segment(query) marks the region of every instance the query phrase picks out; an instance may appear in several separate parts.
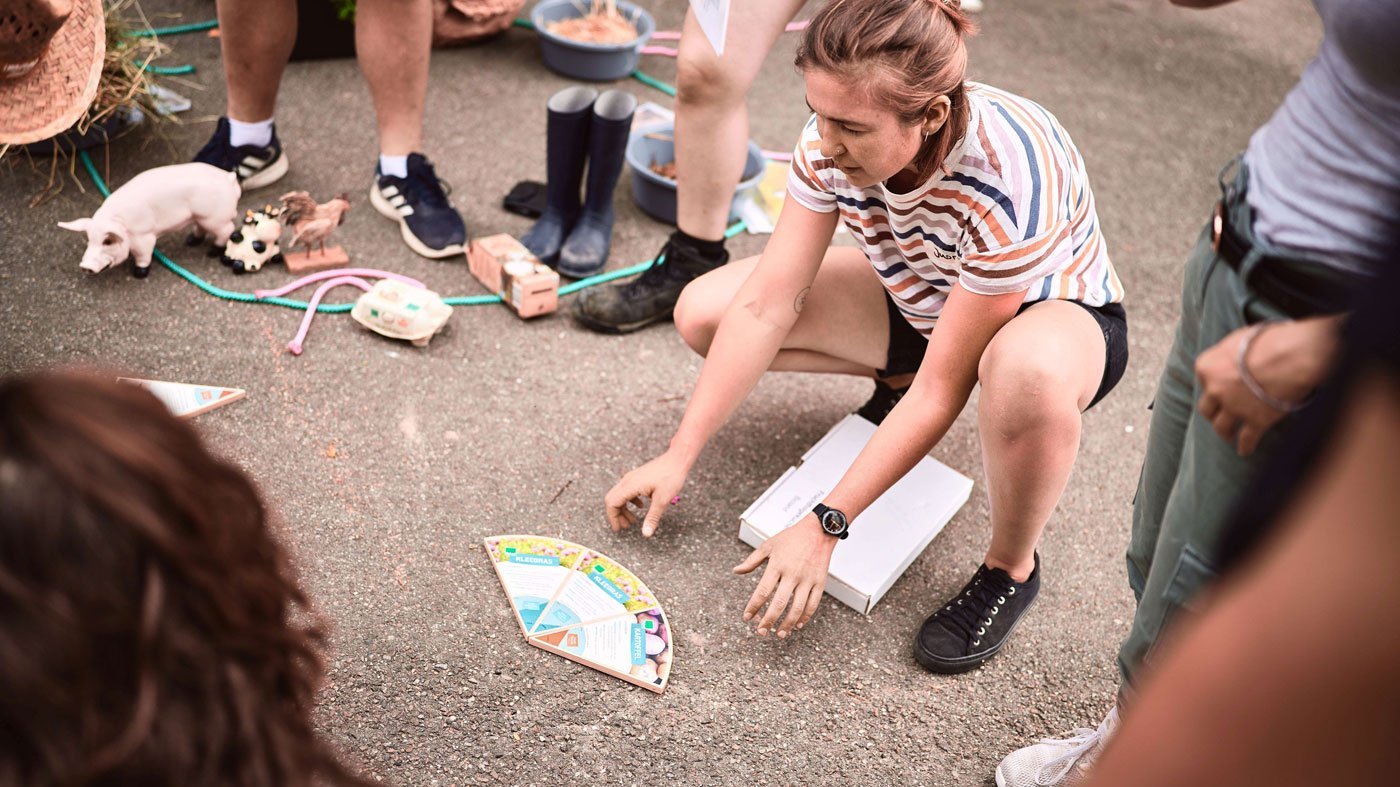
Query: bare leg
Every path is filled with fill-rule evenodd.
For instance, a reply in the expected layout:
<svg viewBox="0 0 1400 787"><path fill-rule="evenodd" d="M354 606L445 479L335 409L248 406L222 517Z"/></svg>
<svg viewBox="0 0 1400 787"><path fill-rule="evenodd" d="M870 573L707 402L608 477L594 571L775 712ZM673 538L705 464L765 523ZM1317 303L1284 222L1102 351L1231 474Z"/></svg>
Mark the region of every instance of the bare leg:
<svg viewBox="0 0 1400 787"><path fill-rule="evenodd" d="M227 115L232 119L244 122L259 122L273 117L281 78L295 42L297 30L297 14L294 0L218 0L217 9L227 94Z"/></svg>
<svg viewBox="0 0 1400 787"><path fill-rule="evenodd" d="M992 537L985 561L989 567L1005 569L1016 581L1024 581L1033 570L1035 546L1065 487L1077 455L1082 413L1099 387L1104 365L1104 338L1097 324L1080 305L1054 300L1031 307L1005 325L988 346L978 367L982 387L978 415L991 508ZM828 250L805 307L770 368L776 371L798 371L873 376L887 358L889 339L884 290L860 250L837 247ZM707 352L723 314L759 259L755 257L728 264L697 279L684 290L675 311L675 324L682 338L701 356Z"/></svg>
<svg viewBox="0 0 1400 787"><path fill-rule="evenodd" d="M726 228L733 191L741 179L749 131L746 95L763 62L784 28L801 8L805 0L764 0L757 2L736 3L731 7L723 58L717 56L691 11L687 13L679 46L675 135L678 193L678 229L703 240L720 240Z"/></svg>
<svg viewBox="0 0 1400 787"><path fill-rule="evenodd" d="M868 261L858 249L834 246L827 253L799 318L785 340L770 369L774 370L845 374L873 377L876 369L883 366L888 352L889 337L884 291ZM751 257L716 269L693 281L683 292L675 310L675 324L680 335L698 354L706 354L724 313L760 258Z"/></svg>
<svg viewBox="0 0 1400 787"><path fill-rule="evenodd" d="M978 416L991 510L992 538L985 561L989 567L1005 569L1016 581L1024 581L1033 570L1035 546L1065 487L1077 455L1082 413L1099 387L1104 367L1104 338L1097 324L1081 306L1061 300L1036 304L1003 327L985 351L978 368L981 387Z"/></svg>
<svg viewBox="0 0 1400 787"><path fill-rule="evenodd" d="M356 42L359 64L368 84L375 108L381 153L385 155L405 155L421 150L423 121L432 31L432 8L430 0L359 0L356 9Z"/></svg>

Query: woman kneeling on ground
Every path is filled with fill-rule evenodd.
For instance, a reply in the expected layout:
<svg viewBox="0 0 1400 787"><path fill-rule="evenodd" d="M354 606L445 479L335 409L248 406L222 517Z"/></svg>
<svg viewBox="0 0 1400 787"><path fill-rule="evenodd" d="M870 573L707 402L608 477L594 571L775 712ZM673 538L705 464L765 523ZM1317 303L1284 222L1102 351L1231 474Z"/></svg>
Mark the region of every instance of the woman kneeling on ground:
<svg viewBox="0 0 1400 787"><path fill-rule="evenodd" d="M806 623L817 609L838 538L861 538L859 515L938 443L980 382L979 426L989 489L992 535L985 559L965 587L926 619L915 642L914 655L930 671L959 672L975 668L998 652L1036 595L1041 579L1036 543L1064 488L1076 457L1083 413L1120 380L1128 357L1122 287L1108 259L1083 161L1063 127L1040 105L991 87L965 82L968 21L953 0L834 0L812 20L796 56L812 115L796 148L782 217L762 255L717 269L686 287L674 317L682 337L707 360L669 451L625 475L606 496L607 514L614 531L635 523L642 496L654 501L641 529L650 536L705 445L767 370L849 374L875 378L876 392L860 413L881 426L841 481L811 514L765 543L734 570L743 574L769 564L743 615L759 627L783 637ZM828 247L839 219L850 229L861 248Z"/></svg>

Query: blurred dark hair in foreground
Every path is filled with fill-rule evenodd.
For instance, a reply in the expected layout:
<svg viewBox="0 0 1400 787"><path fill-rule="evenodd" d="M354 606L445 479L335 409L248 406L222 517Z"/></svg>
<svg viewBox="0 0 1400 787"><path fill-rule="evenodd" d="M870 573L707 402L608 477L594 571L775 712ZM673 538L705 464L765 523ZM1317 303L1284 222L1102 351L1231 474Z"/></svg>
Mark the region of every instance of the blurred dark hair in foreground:
<svg viewBox="0 0 1400 787"><path fill-rule="evenodd" d="M323 675L324 630L294 579L286 554L269 531L266 512L255 488L239 469L209 453L192 427L170 415L156 398L140 388L77 372L50 372L0 382L0 738L0 785L236 785L282 787L316 784L370 785L350 771L312 729L313 698Z"/></svg>
<svg viewBox="0 0 1400 787"><path fill-rule="evenodd" d="M1400 528L1400 244L1393 244L1393 262L1366 289L1344 328L1341 364L1290 436L1290 448L1256 481L1223 545L1223 583L1205 602L1200 617L1180 627L1125 711L1123 723L1085 787L1132 784L1137 787L1253 785L1304 787L1394 783L1400 768Z"/></svg>

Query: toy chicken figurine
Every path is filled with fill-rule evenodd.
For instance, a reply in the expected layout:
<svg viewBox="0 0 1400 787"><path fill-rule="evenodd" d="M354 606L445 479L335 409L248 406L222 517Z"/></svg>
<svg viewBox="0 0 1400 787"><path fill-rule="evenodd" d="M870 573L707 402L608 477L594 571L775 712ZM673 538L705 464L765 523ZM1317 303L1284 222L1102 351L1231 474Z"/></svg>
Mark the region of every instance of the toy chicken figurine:
<svg viewBox="0 0 1400 787"><path fill-rule="evenodd" d="M284 209L282 221L293 230L293 238L287 248L302 250L289 252L284 255L288 269L295 273L312 270L342 267L349 262L348 254L339 246L326 247L326 242L331 234L344 220L344 216L350 206L347 196L343 193L324 204L317 204L307 191L294 191L281 196L280 201Z"/></svg>

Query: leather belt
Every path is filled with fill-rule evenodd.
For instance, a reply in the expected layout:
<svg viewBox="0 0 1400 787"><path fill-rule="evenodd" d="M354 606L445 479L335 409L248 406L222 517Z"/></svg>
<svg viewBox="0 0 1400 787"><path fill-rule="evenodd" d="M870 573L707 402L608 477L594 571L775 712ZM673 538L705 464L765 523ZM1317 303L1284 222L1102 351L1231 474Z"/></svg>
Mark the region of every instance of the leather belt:
<svg viewBox="0 0 1400 787"><path fill-rule="evenodd" d="M1229 220L1229 209L1223 200L1216 203L1212 224L1212 247L1223 260L1240 275L1249 290L1294 319L1345 312L1350 308L1358 282L1341 272L1315 262L1274 255L1266 255L1259 259L1246 280L1240 266L1253 247L1251 243L1234 230Z"/></svg>

